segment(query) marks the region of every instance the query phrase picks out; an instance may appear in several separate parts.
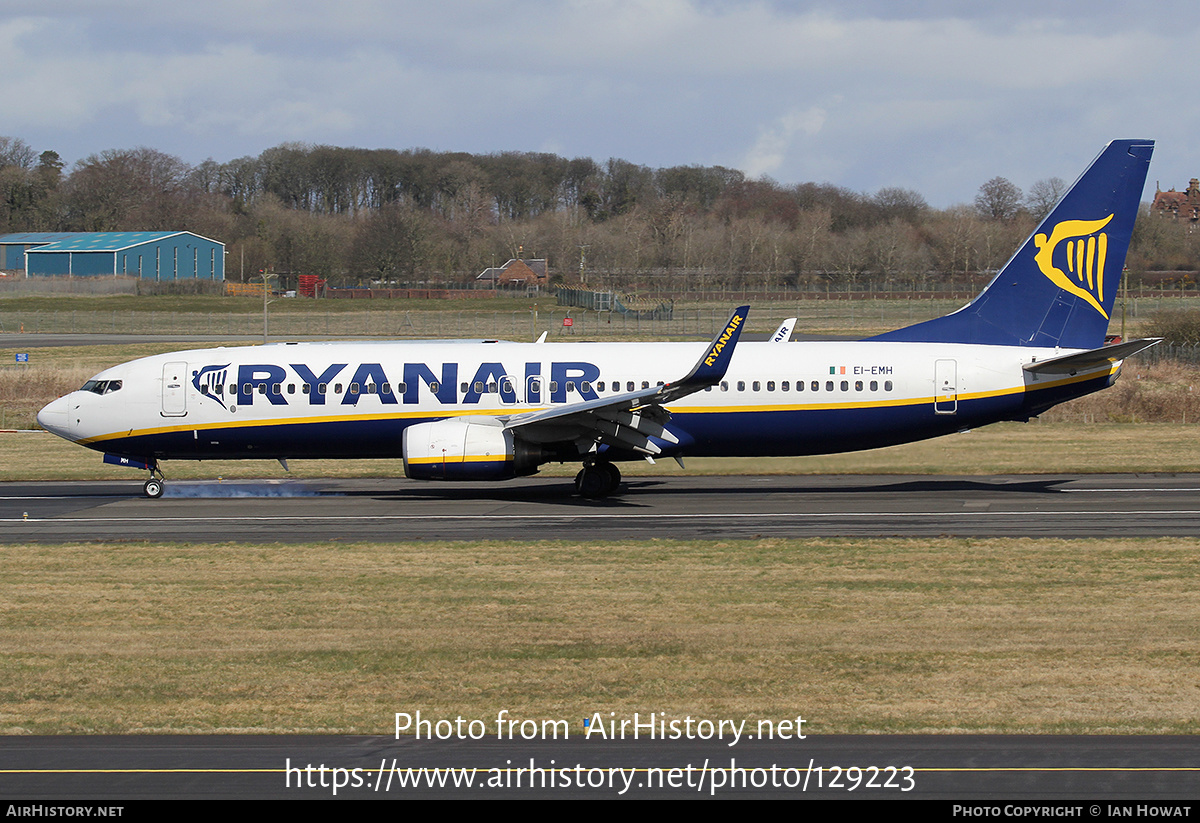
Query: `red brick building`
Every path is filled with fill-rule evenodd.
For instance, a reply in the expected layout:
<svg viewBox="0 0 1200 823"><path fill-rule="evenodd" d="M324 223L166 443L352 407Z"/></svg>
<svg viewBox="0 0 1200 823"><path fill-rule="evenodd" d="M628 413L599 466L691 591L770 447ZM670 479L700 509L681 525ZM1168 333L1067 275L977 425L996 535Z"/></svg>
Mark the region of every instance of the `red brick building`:
<svg viewBox="0 0 1200 823"><path fill-rule="evenodd" d="M1183 192L1178 192L1173 189L1164 192L1156 187L1156 195L1152 207L1152 212L1163 215L1168 215L1195 223L1200 221L1200 179L1192 178L1187 190Z"/></svg>

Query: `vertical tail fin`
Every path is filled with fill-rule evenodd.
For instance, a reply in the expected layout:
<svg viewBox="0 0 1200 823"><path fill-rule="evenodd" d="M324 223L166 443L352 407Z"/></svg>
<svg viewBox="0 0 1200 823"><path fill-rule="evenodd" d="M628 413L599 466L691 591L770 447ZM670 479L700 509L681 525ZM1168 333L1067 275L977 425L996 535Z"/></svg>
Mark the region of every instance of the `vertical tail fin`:
<svg viewBox="0 0 1200 823"><path fill-rule="evenodd" d="M1103 344L1141 198L1153 146L1150 140L1118 140L1110 142L991 282L971 303L952 314L872 338L876 340L971 343L1068 348L1094 348Z"/></svg>

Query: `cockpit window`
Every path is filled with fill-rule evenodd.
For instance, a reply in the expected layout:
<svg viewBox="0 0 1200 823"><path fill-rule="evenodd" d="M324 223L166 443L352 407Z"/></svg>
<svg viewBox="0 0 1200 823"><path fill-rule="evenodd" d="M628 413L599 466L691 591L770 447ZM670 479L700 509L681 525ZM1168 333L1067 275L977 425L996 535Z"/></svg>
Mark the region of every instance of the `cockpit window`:
<svg viewBox="0 0 1200 823"><path fill-rule="evenodd" d="M88 380L81 389L83 391L89 391L99 395L103 395L115 392L121 389L122 385L122 381L118 380Z"/></svg>

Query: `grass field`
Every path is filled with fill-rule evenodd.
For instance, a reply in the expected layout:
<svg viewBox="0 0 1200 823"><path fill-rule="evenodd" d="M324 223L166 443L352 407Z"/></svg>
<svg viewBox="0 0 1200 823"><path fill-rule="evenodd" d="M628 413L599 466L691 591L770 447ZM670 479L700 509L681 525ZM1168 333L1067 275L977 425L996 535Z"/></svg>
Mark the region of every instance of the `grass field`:
<svg viewBox="0 0 1200 823"><path fill-rule="evenodd" d="M359 544L273 546L128 544L4 547L0 596L0 733L259 732L390 733L393 712L420 710L426 718L492 718L503 707L516 718L578 720L597 711L767 719L805 717L809 734L933 732L1068 733L1197 733L1200 714L1200 636L1194 629L1200 602L1200 568L1192 540L829 540L727 542Z"/></svg>

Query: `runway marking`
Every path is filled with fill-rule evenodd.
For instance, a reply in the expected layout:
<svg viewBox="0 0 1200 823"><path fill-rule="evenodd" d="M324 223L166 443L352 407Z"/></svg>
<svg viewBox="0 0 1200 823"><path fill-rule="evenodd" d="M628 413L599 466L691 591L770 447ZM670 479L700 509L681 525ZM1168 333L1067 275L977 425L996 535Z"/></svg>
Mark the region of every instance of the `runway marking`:
<svg viewBox="0 0 1200 823"><path fill-rule="evenodd" d="M1019 511L841 512L801 513L794 512L732 513L641 513L619 512L535 514L486 514L470 515L449 513L421 515L316 515L242 516L102 517L0 518L2 523L121 523L136 522L157 523L277 521L307 522L318 521L354 521L365 520L384 521L443 520L494 521L603 519L610 522L613 518L670 520L679 519L814 519L891 517L896 518L937 517L943 518L1016 517L1110 516L1115 517L1157 515L1200 516L1200 510L1137 510L1113 512L1083 510L1045 511L1023 510Z"/></svg>
<svg viewBox="0 0 1200 823"><path fill-rule="evenodd" d="M1059 489L1058 492L1075 493L1109 492L1126 493L1167 492L1200 492L1200 488L1177 487L1173 488L1111 488L1077 489L1069 488Z"/></svg>

